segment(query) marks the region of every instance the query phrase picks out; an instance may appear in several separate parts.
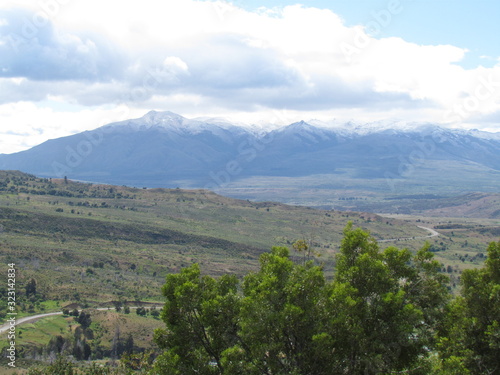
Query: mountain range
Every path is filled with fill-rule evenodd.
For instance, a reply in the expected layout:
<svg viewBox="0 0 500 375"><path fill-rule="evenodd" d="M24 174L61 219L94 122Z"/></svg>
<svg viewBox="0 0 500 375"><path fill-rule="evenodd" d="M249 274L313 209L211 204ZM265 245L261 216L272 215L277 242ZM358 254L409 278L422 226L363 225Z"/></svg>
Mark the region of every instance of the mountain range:
<svg viewBox="0 0 500 375"><path fill-rule="evenodd" d="M26 151L0 155L0 170L19 170L42 177L67 177L75 180L143 187L226 188L232 184L257 178L295 179L300 180L310 176L324 176L348 178L347 187L355 188L361 181L365 186L374 180L399 181L418 178L420 172L425 172L425 178L443 185L463 180L463 192L473 187L478 191L497 191L500 179L500 133L447 129L431 124L407 124L375 123L362 126L354 124L330 124L315 120L296 123L266 131L255 127L246 127L223 120L206 118L188 119L172 112L150 112L140 118L113 123L94 130L47 141ZM477 175L483 177L478 184Z"/></svg>

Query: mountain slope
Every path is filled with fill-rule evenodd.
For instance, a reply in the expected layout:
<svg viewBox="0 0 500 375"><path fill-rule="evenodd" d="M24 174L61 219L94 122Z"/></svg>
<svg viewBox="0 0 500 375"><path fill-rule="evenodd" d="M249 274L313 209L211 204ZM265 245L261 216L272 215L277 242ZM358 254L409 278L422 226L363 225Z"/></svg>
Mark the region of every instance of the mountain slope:
<svg viewBox="0 0 500 375"><path fill-rule="evenodd" d="M207 169L215 169L231 155L236 153L236 147L248 133L237 127L227 129L221 126L189 120L169 112L164 113L150 112L141 119L129 120L108 125L100 128L71 136L48 141L27 151L9 155L0 155L0 169L20 170L46 177L57 177L70 176L76 179L121 184L137 184L151 186L169 186L176 180L189 180L200 175L205 175Z"/></svg>
<svg viewBox="0 0 500 375"><path fill-rule="evenodd" d="M20 268L19 285L36 276L39 290L53 298L73 300L77 297L93 300L116 300L121 294L137 300L160 297L161 286L166 275L194 262L200 263L207 272L214 275L231 272L241 275L257 267L260 254L276 245L291 246L297 239L305 238L322 254L322 261L331 266L341 240L343 228L349 219L356 225L371 231L374 237L380 239L426 236L425 231L412 224L371 214L345 213L290 206L271 202L257 203L227 198L205 190L159 189L137 189L121 186L88 184L64 180L39 178L18 172L0 171L0 233L1 245L0 262L16 264ZM416 248L422 245L416 240L409 247Z"/></svg>
<svg viewBox="0 0 500 375"><path fill-rule="evenodd" d="M257 177L303 178L309 176L324 175L348 177L345 183L346 187L355 187L367 180L407 180L413 184L412 178L431 181L435 188L447 187L452 179L459 192L469 191L472 185L478 190L493 191L500 178L500 139L497 134L444 129L430 125L418 126L414 124L402 130L392 129L386 124L369 124L365 127L349 126L329 128L311 120L314 125L301 121L263 134L217 119L205 119L191 120L170 112L151 112L140 118L107 125L96 130L48 141L29 150L9 155L0 155L0 169L19 170L46 177L68 177L79 180L148 187L190 187L225 188L236 182ZM478 174L486 179L484 184L476 184Z"/></svg>

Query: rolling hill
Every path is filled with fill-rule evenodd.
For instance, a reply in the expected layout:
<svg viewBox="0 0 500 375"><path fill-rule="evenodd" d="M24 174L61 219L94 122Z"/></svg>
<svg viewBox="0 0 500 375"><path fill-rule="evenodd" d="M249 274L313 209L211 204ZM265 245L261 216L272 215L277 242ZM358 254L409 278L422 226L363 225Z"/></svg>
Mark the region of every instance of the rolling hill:
<svg viewBox="0 0 500 375"><path fill-rule="evenodd" d="M275 245L291 247L296 240L304 238L317 254L313 261L322 265L327 277L332 277L336 257L343 235L343 229L348 221L370 232L382 248L394 245L416 250L428 240L442 271L450 276L450 288L456 288L462 269L480 266L484 261L486 244L498 238L498 227L490 220L436 221L412 217L383 217L376 214L323 210L272 202L255 202L225 197L206 190L194 190L154 188L150 189L78 182L67 179L44 178L16 171L0 171L0 261L4 264L15 264L18 315L85 307L92 317L92 351L108 357L117 343L133 334L135 346L145 349L151 348L152 329L164 326L161 321L109 309L118 305L136 306L162 302L161 289L166 276L194 263L199 263L203 273L216 276L231 273L240 277L258 268L258 257ZM37 358L53 344L52 338L64 334L70 338L79 335L72 316L59 316L25 326L19 332L18 348L22 348L24 359ZM306 258L292 250L292 259L300 264ZM28 295L27 285L31 285L35 279L36 295ZM474 198L482 205L488 204L485 194ZM0 295L7 296L7 284L0 288ZM0 316L5 316L7 305L0 305ZM109 308L103 312L91 308L99 306Z"/></svg>
<svg viewBox="0 0 500 375"><path fill-rule="evenodd" d="M314 209L269 202L253 202L229 198L204 190L160 189L138 189L121 186L81 183L63 179L46 179L18 172L1 171L0 176L0 262L17 264L20 286L32 277L37 280L39 291L51 299L70 301L110 301L122 297L134 300L157 299L166 274L177 271L194 262L200 263L205 272L214 275L229 272L241 275L257 267L259 255L276 245L291 246L297 239L306 239L322 255L321 261L331 265L341 241L343 228L349 220L370 231L374 237L381 240L427 236L427 231L402 220L384 218L377 215ZM422 239L404 243L414 249L422 245Z"/></svg>

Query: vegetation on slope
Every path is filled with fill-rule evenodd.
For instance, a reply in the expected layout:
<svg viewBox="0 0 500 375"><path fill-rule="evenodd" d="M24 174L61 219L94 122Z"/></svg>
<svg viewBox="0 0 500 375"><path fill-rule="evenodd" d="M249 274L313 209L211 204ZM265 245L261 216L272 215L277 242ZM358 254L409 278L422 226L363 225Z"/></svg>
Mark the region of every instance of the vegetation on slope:
<svg viewBox="0 0 500 375"><path fill-rule="evenodd" d="M381 250L375 240L359 228L353 229L351 222L345 230L332 281L325 279L324 265L316 264L309 255L307 247L296 245L307 255L301 259L292 260L288 247L274 247L271 252L261 254L259 271L249 273L241 280L230 273L217 278L201 274L200 267L196 264L168 276L162 291L166 301L161 316L167 327L155 330L155 341L159 346L158 354L145 353L125 356L119 368L87 368L79 374L153 374L176 375L202 374L287 375L382 374L394 373L443 375L462 374L498 374L500 370L498 359L500 354L499 335L500 319L499 290L500 242L489 244L487 260L483 268L464 272L460 296L453 297L448 291L446 278L426 245L413 256L407 249L392 247ZM75 368L70 362L60 359L48 367L30 370L29 375L71 373L61 372L61 368Z"/></svg>
<svg viewBox="0 0 500 375"><path fill-rule="evenodd" d="M76 302L83 306L125 298L131 300L154 300L161 296L159 292L165 276L195 262L200 263L207 274L216 275L229 272L241 275L257 267L259 254L277 244L290 245L300 238L306 239L322 254L325 262L333 262L346 220L351 220L380 239L418 236L426 234L424 230L398 220L382 218L376 215L317 210L267 202L260 203L226 198L207 191L198 190L188 191L177 189L144 189L80 183L64 179L43 179L17 172L0 172L0 262L17 264L19 281L25 285L32 277L36 280L38 293L46 299L69 303ZM36 304L28 303L25 309L39 311Z"/></svg>
<svg viewBox="0 0 500 375"><path fill-rule="evenodd" d="M285 316L302 326L301 318L316 313L324 328L333 338L317 333L325 345L334 345L340 332L366 342L363 322L374 314L386 315L403 326L384 325L384 329L406 338L405 330L414 329L421 310L410 287L411 276L427 272L418 268L416 254L433 254L438 262L429 259L438 291L460 285L460 271L474 266L478 271L487 257L481 244L499 236L495 227L443 222L439 225L440 237L432 239L425 252L419 253L418 245L427 233L416 225L434 226L419 219L412 222L369 214L312 209L267 202L253 202L222 197L207 191L171 189L144 189L80 183L64 179L57 180L43 179L17 172L0 172L0 261L4 264L16 263L19 314L23 314L67 308L134 305L133 301L163 301L161 287L165 281L190 272L214 285L223 282L227 292L234 292L231 308L240 309L250 290L244 285L264 271L263 259L277 259L286 264L295 284L264 282L259 288L264 291L266 286L285 288L275 292L282 297L298 287L306 301L311 290L314 305L329 305L331 313L328 324L318 311L304 308L272 312L267 318L270 325L262 332L271 330L271 317ZM85 337L85 332L76 333L77 324L69 317L47 330L53 336L62 336L62 350L46 336L33 339L33 331L24 331L21 346L27 357L54 358L58 353L75 358L107 359L118 345L122 345L131 332L139 332L144 321L130 323L132 314L93 311L93 338ZM466 349L447 346L438 365L436 359L448 336L465 337L473 331L457 331L443 324L429 327L426 344L414 352L419 354L403 366L415 366L422 356L429 357L426 366L468 369L475 358L471 351L474 343ZM361 281L353 289L339 278L346 238L342 228L349 219L362 231L355 234L364 239L359 249L368 248L362 262L346 272ZM148 323L149 345L147 339L137 339L133 356L126 366L147 368L161 351L151 343L154 325ZM384 354L369 346L358 349L367 353L364 359L355 359L354 374L363 366L385 371L393 364ZM253 353L266 355L262 348L235 348L227 358L235 361ZM379 252L377 242L397 243L399 238L410 250L399 250L393 247ZM284 355L282 343L269 342L279 359ZM109 319L120 323L120 337L116 339L116 329L103 323ZM397 312L397 306L415 310L413 318L405 321L404 315L409 311ZM172 347L161 334L155 341L167 351ZM496 337L495 325L481 327L489 334L482 339ZM324 300L326 291L336 290L338 300ZM313 254L322 254L320 259L311 264L303 261ZM357 319L350 328L341 325L344 318ZM210 353L211 373L220 366ZM363 285L380 289L367 289L361 297L356 289ZM236 335L255 335L238 326ZM319 295L314 294L315 282L321 284ZM265 253L274 245L280 245L273 254ZM442 281L446 274L451 277L451 285ZM335 309L340 306L353 309L342 312ZM264 296L259 296L262 307L267 304ZM471 230L476 231L481 237L470 237ZM397 272L409 273L403 281ZM332 285L344 285L345 290L337 290ZM7 288L0 288L4 302ZM428 353L422 353L421 348L433 349ZM213 293L223 293L220 285ZM378 364L367 365L375 357ZM335 347L335 352L350 353L345 351ZM0 309L5 315L5 302ZM441 336L432 335L438 329ZM246 372L233 366L234 371ZM464 328L467 320L460 320ZM96 340L96 332L103 333ZM365 273L357 275L366 266ZM152 317L149 321L160 323Z"/></svg>

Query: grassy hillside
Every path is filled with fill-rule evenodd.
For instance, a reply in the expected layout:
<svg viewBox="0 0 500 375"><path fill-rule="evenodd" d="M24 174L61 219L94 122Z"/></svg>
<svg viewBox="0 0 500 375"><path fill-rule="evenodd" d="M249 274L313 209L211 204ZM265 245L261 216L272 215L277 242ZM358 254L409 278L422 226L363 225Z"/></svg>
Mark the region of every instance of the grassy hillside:
<svg viewBox="0 0 500 375"><path fill-rule="evenodd" d="M406 176L395 176L384 178L364 178L356 175L356 170L342 170L335 174L291 178L287 177L255 177L234 181L220 188L218 192L223 195L238 198L247 197L257 200L277 200L283 203L305 205L330 209L396 214L415 214L446 217L499 218L500 212L500 197L498 191L500 176L498 171L484 170L473 165L465 168L463 174L450 173L448 165L427 161L424 166L418 166L413 173ZM443 172L438 180L428 171L439 170ZM462 178L470 173L471 178ZM480 190L483 193L472 193Z"/></svg>
<svg viewBox="0 0 500 375"><path fill-rule="evenodd" d="M25 369L34 365L43 364L47 358L54 358L61 349L75 355L78 347L88 346L96 363L108 367L114 365L124 351L150 351L158 349L152 340L155 328L165 327L159 316L152 316L151 310L147 308L147 315L137 315L135 309L126 312L122 309L118 312L114 309L86 309L83 311L91 317L91 324L85 328L71 315L58 315L46 317L20 326L16 332L16 346L18 350L18 374L26 373L19 368ZM0 374L12 374L7 365L7 361L4 357L0 362ZM83 367L86 362L82 362Z"/></svg>
<svg viewBox="0 0 500 375"><path fill-rule="evenodd" d="M45 179L17 172L0 171L0 260L3 264L16 263L19 293L23 295L25 286L32 277L36 280L38 294L47 299L60 301L61 305L77 302L84 306L121 299L132 300L160 300L160 289L166 275L194 262L200 263L204 272L213 275L229 272L241 275L256 268L259 255L275 245L291 246L297 239L307 239L321 256L320 261L325 263L328 272L340 243L344 226L350 221L368 231L381 242L382 247L394 245L415 250L423 245L428 232L418 226L434 227L449 221L444 219L394 217L388 218L373 214L314 209L269 202L255 202L227 198L205 190L145 189L83 183L61 179L55 180ZM493 221L455 231L437 227L442 236L428 238L444 268L450 263L454 265L469 252L468 259L474 259L481 265L481 258L474 256L484 251L488 242L499 239ZM25 300L24 310L40 310L35 301Z"/></svg>
<svg viewBox="0 0 500 375"><path fill-rule="evenodd" d="M331 263L340 242L343 228L348 220L370 231L376 238L385 239L426 235L424 230L400 220L383 218L377 215L318 210L275 203L260 203L226 198L204 190L146 189L89 184L70 181L42 179L16 172L0 172L0 260L3 264L16 263L20 288L31 278L36 278L38 291L49 299L86 302L115 300L120 297L134 300L157 299L166 274L194 262L201 263L204 272L215 275L225 272L233 272L240 275L256 267L259 254L275 245L290 245L299 238L306 238L323 255L322 261Z"/></svg>
<svg viewBox="0 0 500 375"><path fill-rule="evenodd" d="M500 219L500 193L495 194L479 193L472 193L456 197L440 200L437 205L433 205L432 207L426 207L420 208L420 212L426 216L455 217L482 218Z"/></svg>
<svg viewBox="0 0 500 375"><path fill-rule="evenodd" d="M393 245L414 250L421 247L425 240L429 241L445 272L451 276L452 285L457 283L462 269L480 266L484 261L484 253L488 242L499 239L498 220L434 218L396 215L384 217L373 214L317 209L270 202L254 202L229 198L205 190L145 189L83 183L63 179L51 180L11 171L0 171L0 261L4 266L6 282L8 263L15 263L18 311L22 315L43 311L56 311L64 307L112 307L118 301L133 306L145 301L162 301L161 288L167 275L195 262L200 263L203 272L214 276L230 272L240 276L257 268L260 254L275 245L291 246L297 239L306 239L321 256L317 261L325 264L326 275L330 275L345 225L349 221L371 232L382 248ZM102 352L109 352L118 330L123 340L131 333L138 348L148 348L151 343L151 333L161 322L153 318L107 311L92 310L94 339L88 339L94 353L102 343ZM76 327L71 317L57 316L22 327L18 342L28 356L46 347L54 335L72 336ZM36 294L27 295L26 287L33 278L36 282ZM435 228L440 236L427 238L429 231L420 227ZM5 287L0 290L5 301Z"/></svg>

